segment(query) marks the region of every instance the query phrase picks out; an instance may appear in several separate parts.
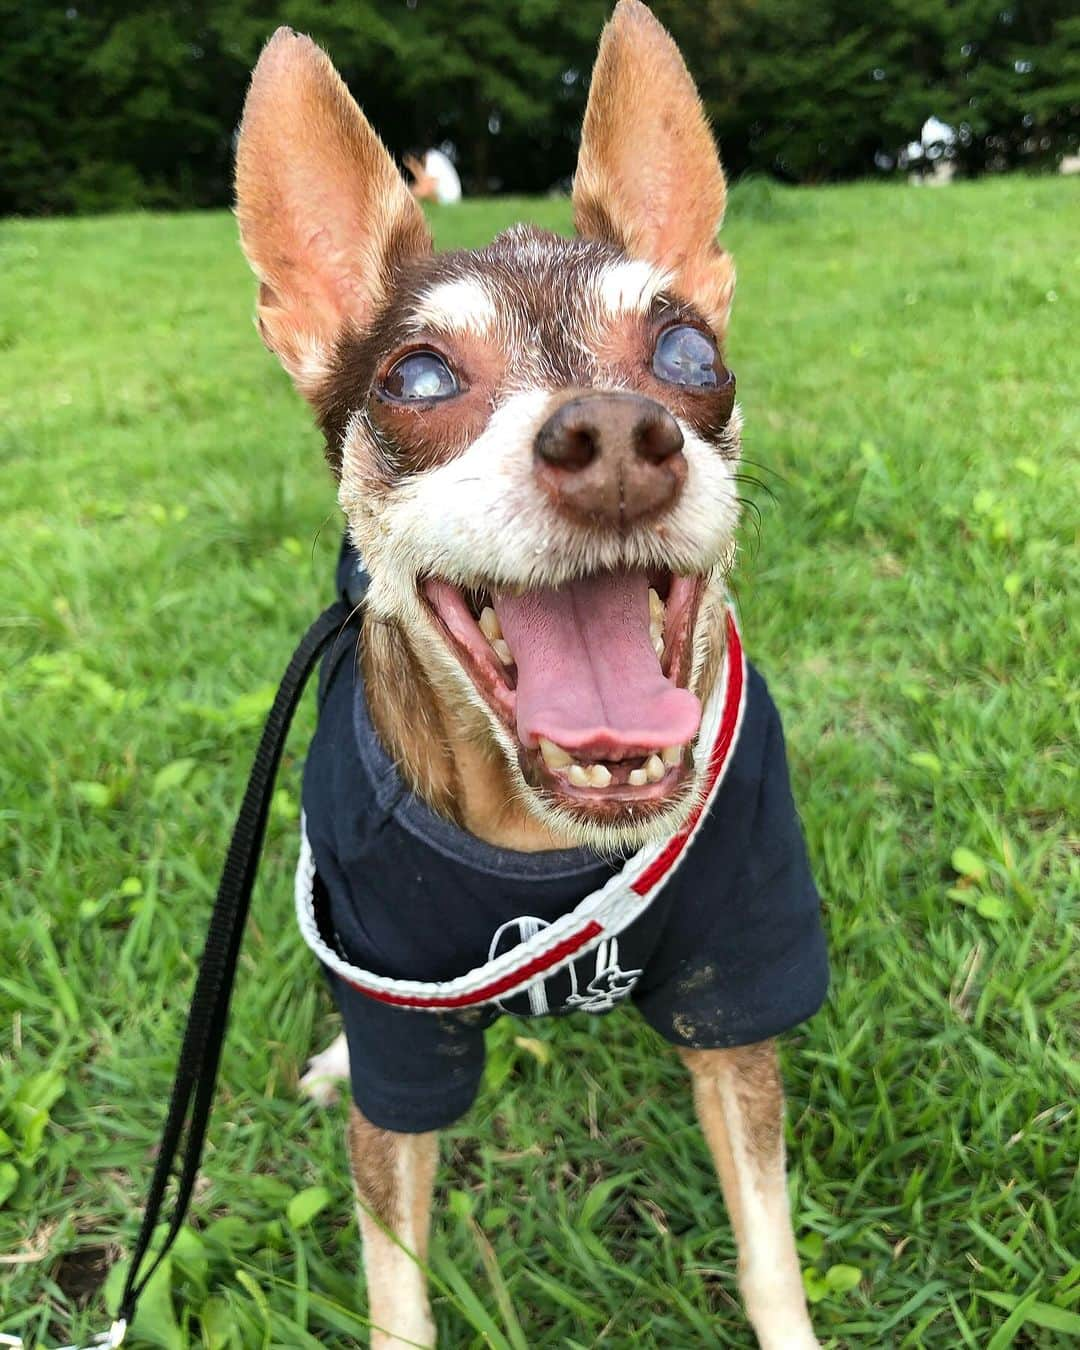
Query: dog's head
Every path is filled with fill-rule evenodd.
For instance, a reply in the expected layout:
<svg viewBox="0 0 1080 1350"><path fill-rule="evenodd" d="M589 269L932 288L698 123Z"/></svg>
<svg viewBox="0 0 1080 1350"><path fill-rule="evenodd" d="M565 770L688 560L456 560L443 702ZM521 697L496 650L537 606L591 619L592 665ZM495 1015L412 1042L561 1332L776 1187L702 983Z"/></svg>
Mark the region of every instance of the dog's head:
<svg viewBox="0 0 1080 1350"><path fill-rule="evenodd" d="M317 412L351 532L370 572L369 612L401 627L434 684L502 753L531 810L561 831L591 843L636 843L676 826L690 809L697 781L690 752L702 713L697 693L722 628L716 621L737 518L738 411L722 347L734 283L734 265L715 240L725 203L724 175L694 85L672 40L639 0L620 0L601 40L586 113L573 195L577 239L516 226L479 251L434 254L424 218L382 145L320 48L285 29L270 39L252 78L238 151L238 210L243 246L259 280L259 331Z"/></svg>

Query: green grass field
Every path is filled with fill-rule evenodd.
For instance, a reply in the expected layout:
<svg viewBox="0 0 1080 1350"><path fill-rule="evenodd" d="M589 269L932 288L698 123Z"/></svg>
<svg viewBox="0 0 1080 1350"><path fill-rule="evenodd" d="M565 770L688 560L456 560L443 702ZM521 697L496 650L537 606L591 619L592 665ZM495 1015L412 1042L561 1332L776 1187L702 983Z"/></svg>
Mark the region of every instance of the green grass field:
<svg viewBox="0 0 1080 1350"><path fill-rule="evenodd" d="M1077 554L1077 183L1016 178L934 192L873 185L794 193L752 182L736 192L725 235L741 270L730 351L746 416L746 454L763 484L760 528L746 520L738 586L745 638L786 716L796 791L826 906L834 975L827 1009L785 1041L792 1205L819 1334L831 1346L1054 1347L1080 1336L1076 912ZM340 520L309 417L251 328L253 290L227 214L14 223L0 225L0 626L0 800L4 891L0 959L0 1331L52 1346L105 1325L100 1281L131 1249L218 870L269 693L302 630L328 598ZM496 1026L480 1104L444 1141L432 1269L441 1347L752 1346L735 1297L733 1242L679 1064L629 1013L602 1020ZM367 1343L340 1108L324 1115L296 1097L297 1071L335 1032L328 997L291 921L299 772L313 712L308 701L283 771L245 948L211 1135L191 1223L130 1344L213 1349ZM479 243L518 216L566 228L565 202L476 202L435 218L441 244Z"/></svg>

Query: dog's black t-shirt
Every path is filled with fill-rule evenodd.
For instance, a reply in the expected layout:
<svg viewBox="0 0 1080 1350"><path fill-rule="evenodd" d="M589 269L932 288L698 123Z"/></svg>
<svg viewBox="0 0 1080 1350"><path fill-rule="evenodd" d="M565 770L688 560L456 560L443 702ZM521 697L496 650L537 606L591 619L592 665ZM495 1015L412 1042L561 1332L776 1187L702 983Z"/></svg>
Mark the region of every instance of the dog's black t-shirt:
<svg viewBox="0 0 1080 1350"><path fill-rule="evenodd" d="M638 919L569 965L498 1004L442 1013L386 1005L329 974L348 1038L353 1096L366 1117L378 1126L406 1133L441 1128L465 1112L475 1096L484 1063L483 1029L505 1012L523 1016L579 1011L601 1013L629 1000L668 1041L689 1048L731 1047L764 1039L794 1026L819 1009L829 977L819 906L790 789L779 715L759 674L748 664L745 711L726 775L681 865ZM599 888L622 867L585 849L528 854L489 846L437 815L407 789L372 728L357 662L331 650L322 672L319 721L304 773L303 804L317 890L338 951L351 965L394 979L443 982L470 971L533 936Z"/></svg>

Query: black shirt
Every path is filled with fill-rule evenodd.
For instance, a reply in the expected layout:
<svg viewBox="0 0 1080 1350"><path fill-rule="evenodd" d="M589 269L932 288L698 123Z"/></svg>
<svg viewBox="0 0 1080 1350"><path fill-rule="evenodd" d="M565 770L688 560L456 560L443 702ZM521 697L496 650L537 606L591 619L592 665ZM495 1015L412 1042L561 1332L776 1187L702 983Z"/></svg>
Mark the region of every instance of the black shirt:
<svg viewBox="0 0 1080 1350"><path fill-rule="evenodd" d="M500 1015L608 1011L628 998L668 1041L695 1048L729 1047L765 1039L793 1026L818 1010L829 978L818 901L790 788L779 716L761 676L747 663L744 711L723 780L679 868L640 915L619 932L521 993L467 1010L437 1012L385 1005L331 974L349 1041L353 1092L361 1111L378 1126L408 1132L437 1128L460 1115L472 1101L483 1065L483 1028ZM583 849L527 853L492 847L439 816L408 791L372 727L351 640L323 665L319 722L304 771L303 804L311 867L298 880L298 902L308 893L334 955L375 975L413 981L449 981L503 954L559 919L621 870L623 862Z"/></svg>

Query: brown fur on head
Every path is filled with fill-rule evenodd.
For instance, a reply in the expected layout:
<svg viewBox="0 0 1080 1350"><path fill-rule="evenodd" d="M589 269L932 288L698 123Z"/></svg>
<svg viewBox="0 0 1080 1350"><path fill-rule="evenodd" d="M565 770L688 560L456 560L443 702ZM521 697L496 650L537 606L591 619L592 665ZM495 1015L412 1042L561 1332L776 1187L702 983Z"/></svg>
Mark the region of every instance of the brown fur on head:
<svg viewBox="0 0 1080 1350"><path fill-rule="evenodd" d="M259 280L259 330L316 411L351 532L372 577L367 604L370 661L396 653L401 667L385 677L429 689L449 740L474 746L536 818L567 837L609 846L641 842L677 825L692 806L698 773L685 754L656 787L570 790L565 772L514 732L512 676L477 638L481 609L521 590L546 594L608 575L647 576L667 604L663 673L673 685L700 690L716 667L724 577L734 552L739 416L722 352L735 271L715 239L724 204L724 178L694 85L670 37L638 0L620 0L601 40L584 126L574 196L577 240L519 225L480 250L434 255L424 219L388 155L320 48L286 29L274 34L253 75L238 148L237 191L242 244ZM698 333L713 353L709 383L675 382L655 364L658 341L672 331ZM616 475L606 485L568 476L578 466L538 458L561 411L560 426L579 417L591 455L614 437L589 473ZM455 782L444 746L432 745L429 767L409 761L411 785L445 810ZM591 744L590 754L626 778L635 757L622 745L605 757ZM653 412L638 422L628 413L630 395Z"/></svg>

